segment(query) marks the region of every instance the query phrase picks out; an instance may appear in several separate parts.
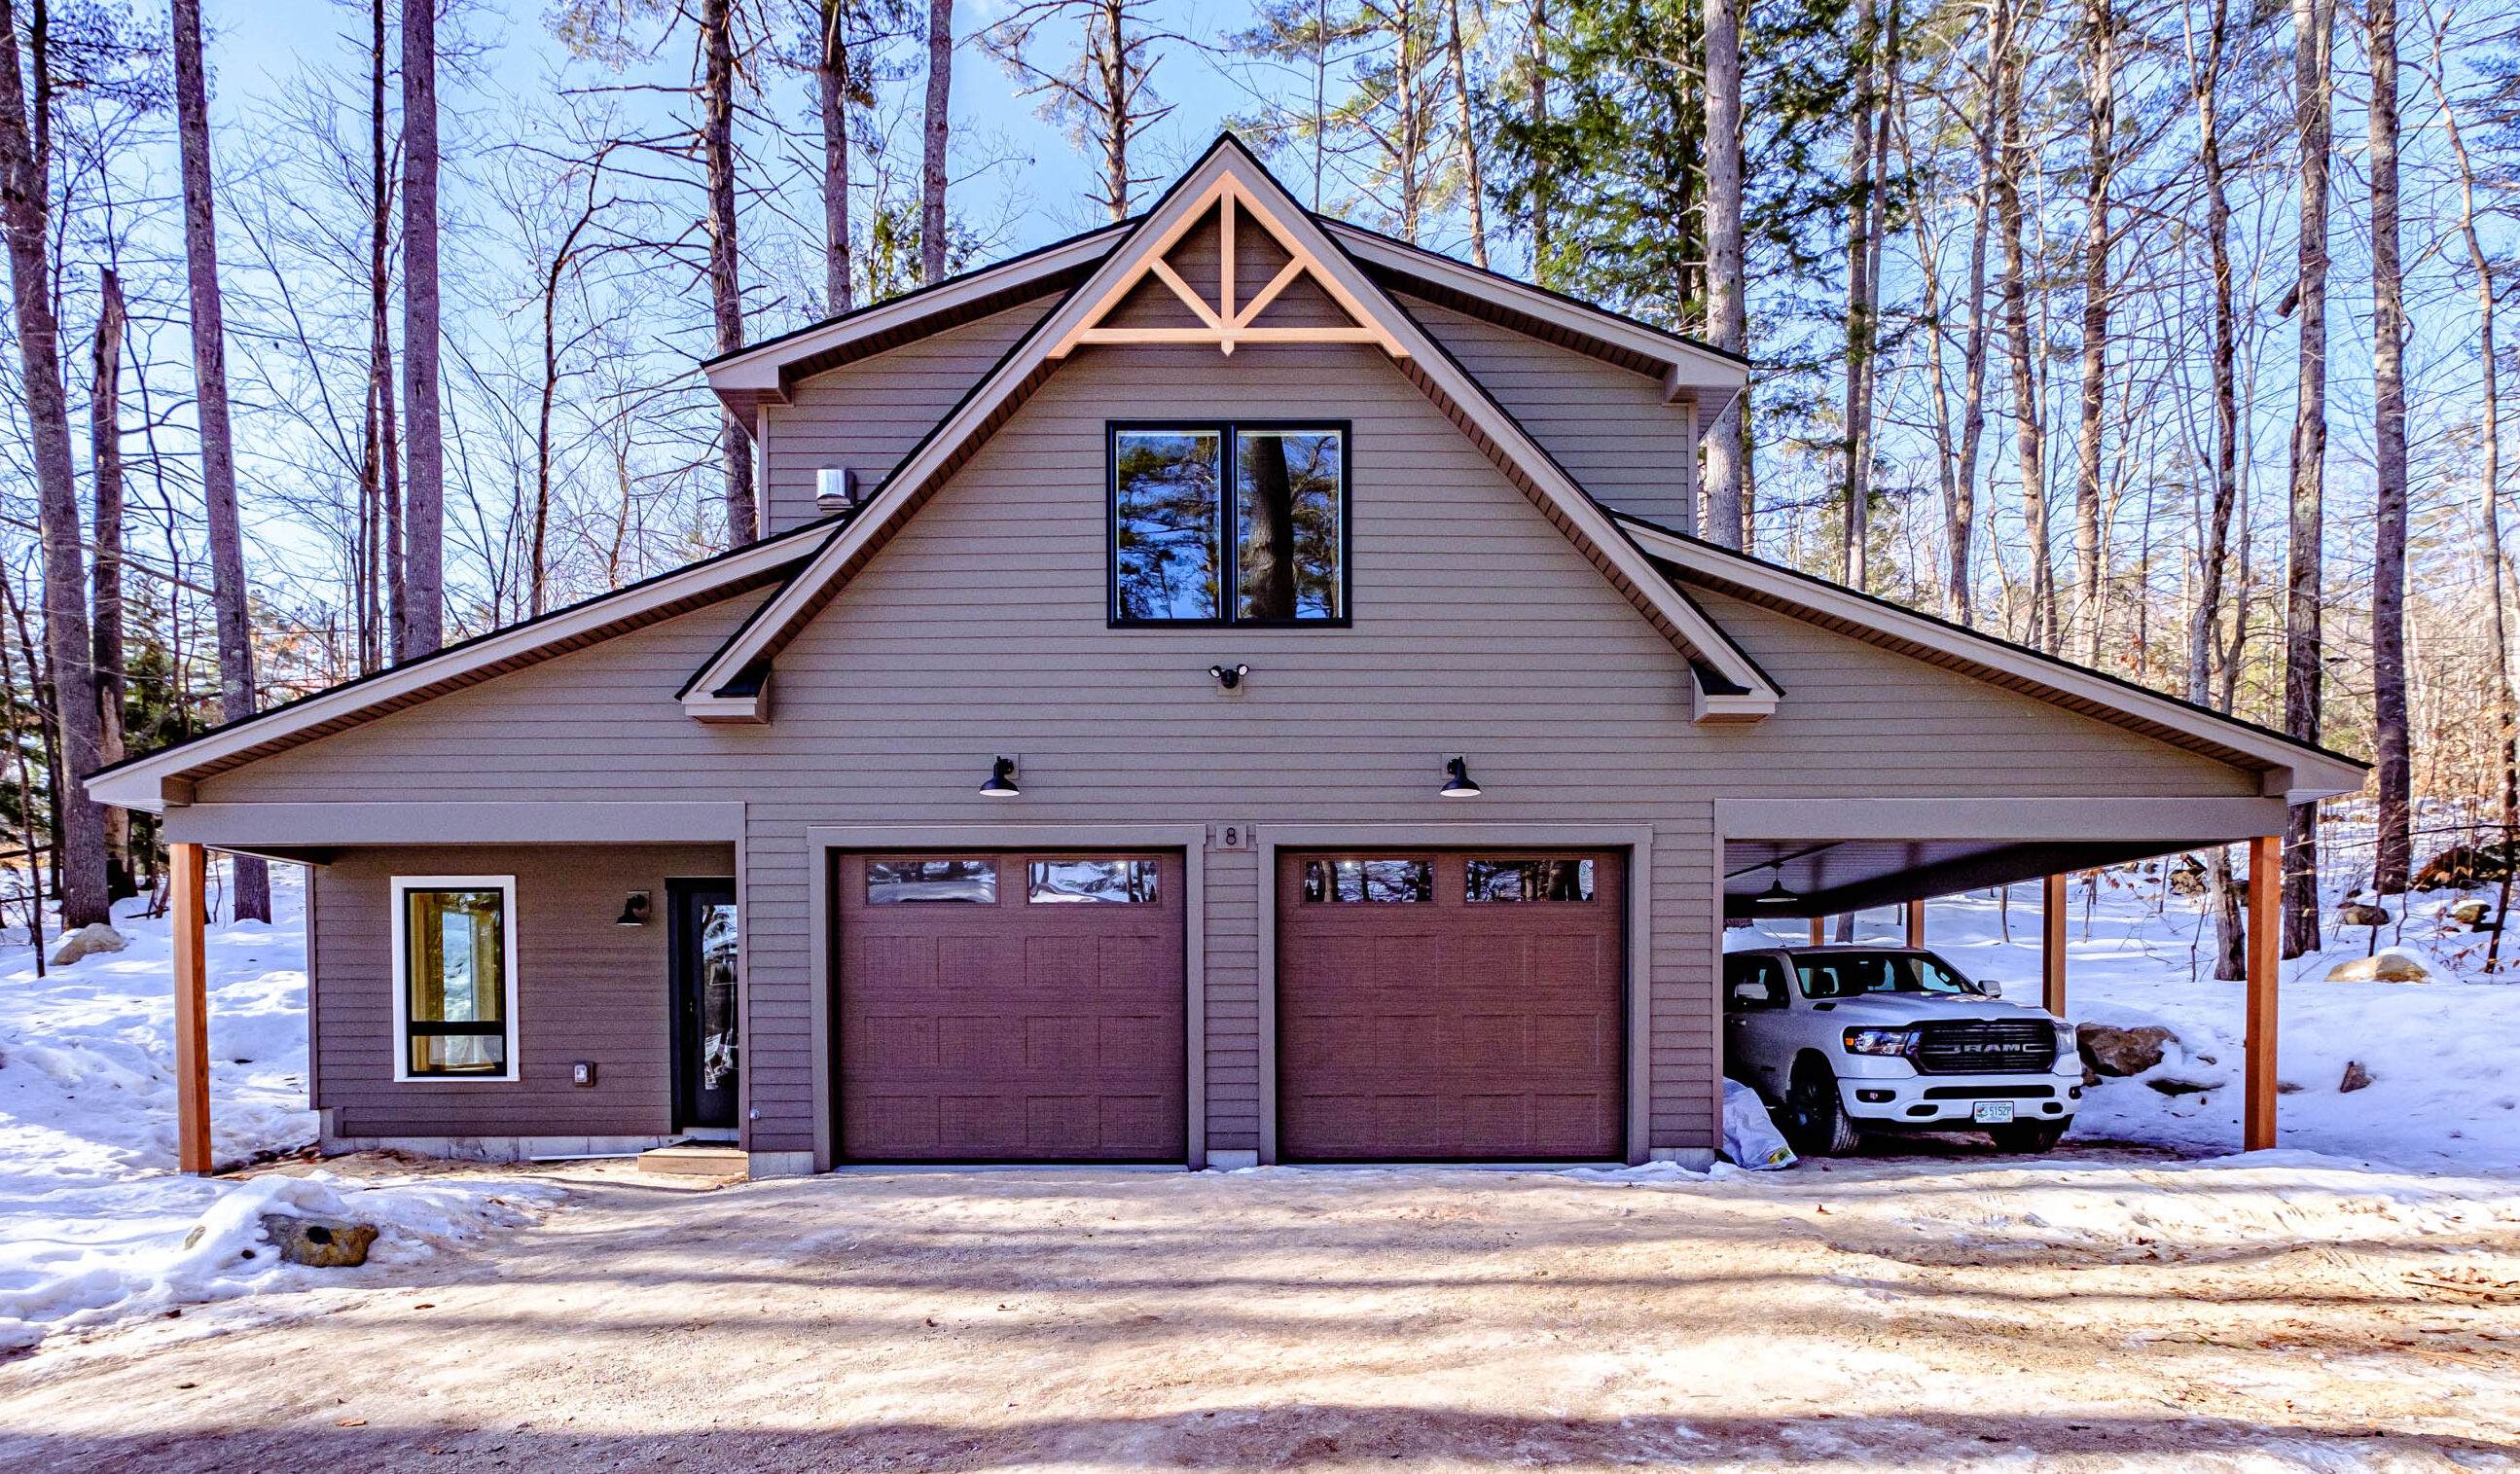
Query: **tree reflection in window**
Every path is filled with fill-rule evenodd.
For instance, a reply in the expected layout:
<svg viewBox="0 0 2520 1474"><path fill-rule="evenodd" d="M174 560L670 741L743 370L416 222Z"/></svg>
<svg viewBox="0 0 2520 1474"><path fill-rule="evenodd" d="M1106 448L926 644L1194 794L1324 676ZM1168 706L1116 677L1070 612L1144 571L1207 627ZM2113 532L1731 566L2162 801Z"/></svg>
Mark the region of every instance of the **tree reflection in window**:
<svg viewBox="0 0 2520 1474"><path fill-rule="evenodd" d="M1402 904L1430 902L1433 898L1432 863L1426 859L1386 858L1369 859L1307 860L1304 867L1304 895L1307 902L1328 903Z"/></svg>
<svg viewBox="0 0 2520 1474"><path fill-rule="evenodd" d="M1243 430L1237 434L1239 601L1237 617L1257 620L1334 619L1341 615L1342 437L1336 430Z"/></svg>
<svg viewBox="0 0 2520 1474"><path fill-rule="evenodd" d="M1541 901L1556 902L1591 901L1594 895L1594 861L1587 859L1535 859L1490 860L1471 859L1465 866L1465 899L1471 903Z"/></svg>
<svg viewBox="0 0 2520 1474"><path fill-rule="evenodd" d="M1119 617L1134 620L1212 619L1222 617L1223 550L1221 532L1221 434L1214 430L1125 430L1113 435L1115 577Z"/></svg>

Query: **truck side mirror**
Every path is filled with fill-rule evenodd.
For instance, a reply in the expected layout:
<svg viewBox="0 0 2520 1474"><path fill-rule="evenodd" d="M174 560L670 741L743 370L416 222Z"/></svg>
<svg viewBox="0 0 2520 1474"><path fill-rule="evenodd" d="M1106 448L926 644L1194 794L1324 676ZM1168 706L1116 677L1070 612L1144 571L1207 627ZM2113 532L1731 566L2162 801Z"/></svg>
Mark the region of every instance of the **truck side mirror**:
<svg viewBox="0 0 2520 1474"><path fill-rule="evenodd" d="M1983 994L1990 999L2000 999L2002 995L2002 985L1999 980L1981 979L1977 985Z"/></svg>

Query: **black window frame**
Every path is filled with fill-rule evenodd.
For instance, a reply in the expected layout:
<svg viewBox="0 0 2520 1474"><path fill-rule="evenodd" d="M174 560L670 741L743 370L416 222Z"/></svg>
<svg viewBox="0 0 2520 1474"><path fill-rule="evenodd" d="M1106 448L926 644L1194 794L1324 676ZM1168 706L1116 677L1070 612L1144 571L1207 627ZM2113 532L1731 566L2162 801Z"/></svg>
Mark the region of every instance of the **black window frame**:
<svg viewBox="0 0 2520 1474"><path fill-rule="evenodd" d="M1353 626L1354 521L1353 421L1324 418L1110 420L1105 422L1105 476L1106 629L1347 629ZM1127 432L1217 433L1220 438L1219 517L1223 524L1220 616L1204 618L1134 618L1121 615L1118 579L1117 436ZM1298 431L1334 431L1340 436L1340 523L1339 612L1336 616L1268 619L1238 617L1233 612L1239 600L1238 437L1242 432Z"/></svg>

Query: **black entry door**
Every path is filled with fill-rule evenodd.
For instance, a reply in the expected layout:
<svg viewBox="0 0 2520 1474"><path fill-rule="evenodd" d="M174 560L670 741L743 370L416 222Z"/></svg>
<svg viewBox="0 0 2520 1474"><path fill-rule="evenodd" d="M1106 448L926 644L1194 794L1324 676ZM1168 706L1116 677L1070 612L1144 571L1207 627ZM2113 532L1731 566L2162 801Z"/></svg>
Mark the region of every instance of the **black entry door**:
<svg viewBox="0 0 2520 1474"><path fill-rule="evenodd" d="M738 1126L740 1044L737 978L738 916L734 884L732 880L671 880L669 890L674 1019L674 1087L676 1130Z"/></svg>

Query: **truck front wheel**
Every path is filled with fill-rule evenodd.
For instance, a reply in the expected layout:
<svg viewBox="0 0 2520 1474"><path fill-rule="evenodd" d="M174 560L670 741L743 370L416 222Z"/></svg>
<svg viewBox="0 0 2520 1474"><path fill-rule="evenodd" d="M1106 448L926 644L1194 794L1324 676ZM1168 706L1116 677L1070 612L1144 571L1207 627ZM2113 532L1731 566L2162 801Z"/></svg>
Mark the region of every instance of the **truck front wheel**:
<svg viewBox="0 0 2520 1474"><path fill-rule="evenodd" d="M1860 1144L1861 1137L1845 1109L1833 1070L1816 1059L1807 1059L1796 1068L1784 1104L1784 1134L1797 1153L1808 1157L1850 1154Z"/></svg>

